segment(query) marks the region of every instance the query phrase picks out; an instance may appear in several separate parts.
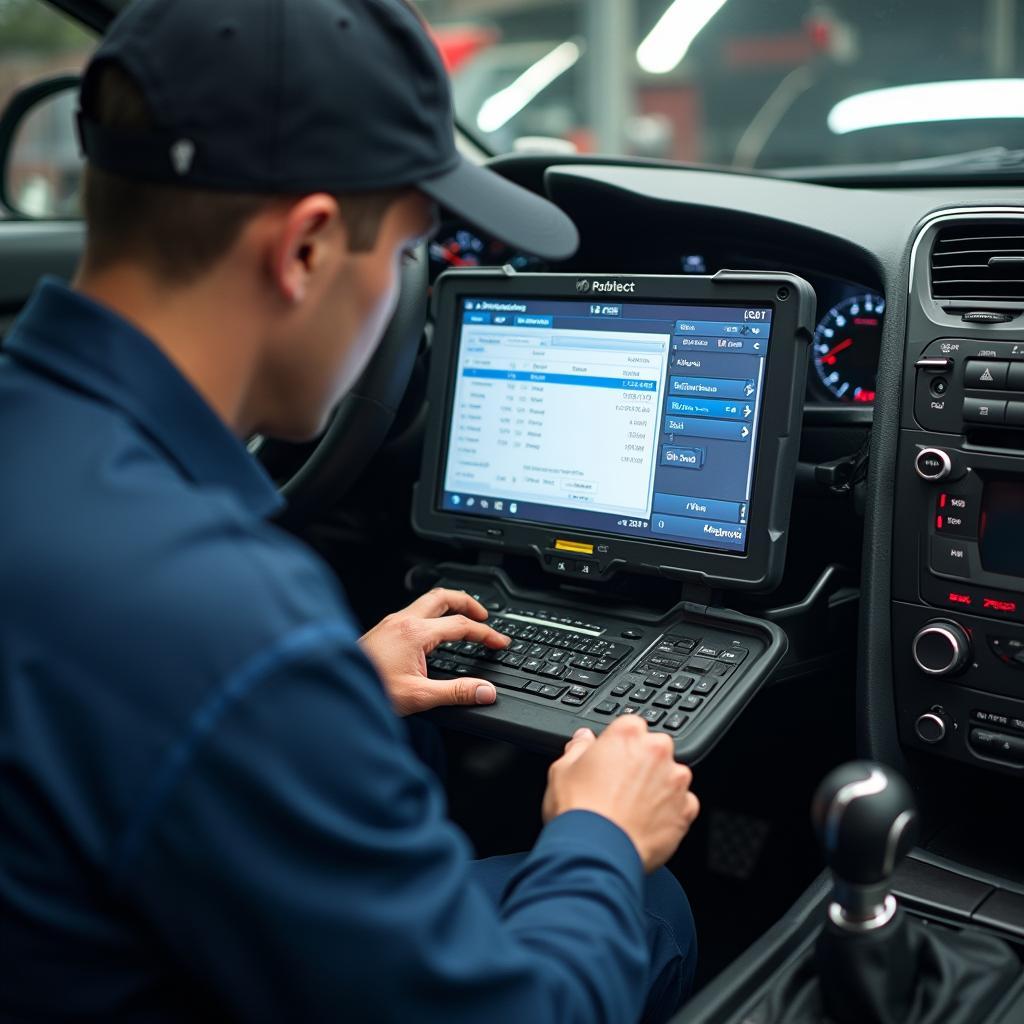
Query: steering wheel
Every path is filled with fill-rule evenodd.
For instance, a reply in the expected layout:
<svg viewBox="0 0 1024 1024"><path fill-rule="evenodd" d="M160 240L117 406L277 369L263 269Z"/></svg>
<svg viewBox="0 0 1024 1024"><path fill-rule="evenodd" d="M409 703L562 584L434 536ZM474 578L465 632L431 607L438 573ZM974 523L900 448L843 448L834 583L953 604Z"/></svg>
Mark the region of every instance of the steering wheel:
<svg viewBox="0 0 1024 1024"><path fill-rule="evenodd" d="M356 384L342 397L323 435L310 445L296 446L270 440L250 442L250 451L264 459L284 448L306 453L300 465L277 484L289 505L289 515L301 515L327 496L335 500L362 474L385 441L409 383L425 324L428 292L428 259L425 245L421 245L402 265L396 309L379 345Z"/></svg>

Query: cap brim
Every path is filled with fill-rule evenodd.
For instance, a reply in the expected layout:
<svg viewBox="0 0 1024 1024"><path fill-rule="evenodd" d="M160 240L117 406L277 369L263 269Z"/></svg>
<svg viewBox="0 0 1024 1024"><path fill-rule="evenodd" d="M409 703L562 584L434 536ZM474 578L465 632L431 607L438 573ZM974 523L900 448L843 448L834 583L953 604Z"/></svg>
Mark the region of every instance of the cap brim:
<svg viewBox="0 0 1024 1024"><path fill-rule="evenodd" d="M504 178L485 167L474 164L461 157L459 162L451 171L418 183L420 189L439 203L474 225L516 249L549 260L566 259L575 253L579 243L578 231L570 218L552 202Z"/></svg>

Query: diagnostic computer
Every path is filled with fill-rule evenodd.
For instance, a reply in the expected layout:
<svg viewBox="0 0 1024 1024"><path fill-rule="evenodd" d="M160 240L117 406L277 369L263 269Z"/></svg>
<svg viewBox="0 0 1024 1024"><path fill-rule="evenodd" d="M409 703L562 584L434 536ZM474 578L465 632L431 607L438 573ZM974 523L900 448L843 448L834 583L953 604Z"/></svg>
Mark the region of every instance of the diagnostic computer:
<svg viewBox="0 0 1024 1024"><path fill-rule="evenodd" d="M457 546L466 557L437 566L437 583L471 592L489 608L491 625L512 638L503 652L470 642L446 642L427 659L432 677L471 675L495 682L499 700L489 707L442 709L442 720L487 735L556 751L582 725L598 730L620 714L636 714L675 739L677 754L693 763L708 751L782 658L787 638L775 624L728 608L729 591L770 589L779 581L784 563L815 297L808 283L791 274L724 271L710 277L526 274L493 269L448 272L435 283L429 424L413 515L417 532ZM678 581L677 599L665 608L616 600L623 583L647 575ZM526 558L537 571L524 583L509 566Z"/></svg>

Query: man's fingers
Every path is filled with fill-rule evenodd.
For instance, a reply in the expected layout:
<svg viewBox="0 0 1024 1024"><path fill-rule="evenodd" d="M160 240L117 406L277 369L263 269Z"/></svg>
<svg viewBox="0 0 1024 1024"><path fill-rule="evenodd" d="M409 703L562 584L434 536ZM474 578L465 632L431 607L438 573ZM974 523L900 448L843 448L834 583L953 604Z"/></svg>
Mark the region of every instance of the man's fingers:
<svg viewBox="0 0 1024 1024"><path fill-rule="evenodd" d="M475 620L482 621L489 617L486 609L467 593L443 588L436 588L418 598L405 609L405 613L424 618L436 618L452 612L465 615Z"/></svg>
<svg viewBox="0 0 1024 1024"><path fill-rule="evenodd" d="M425 680L422 689L418 688L417 710L426 710L436 707L452 705L486 705L495 703L497 692L495 686L486 680L469 677L461 677L449 680Z"/></svg>
<svg viewBox="0 0 1024 1024"><path fill-rule="evenodd" d="M569 766L579 759L593 744L596 740L594 733L589 729L580 727L566 744L564 752L558 763L564 766Z"/></svg>
<svg viewBox="0 0 1024 1024"><path fill-rule="evenodd" d="M428 641L429 650L433 650L441 642L455 640L465 640L482 643L494 649L502 649L510 643L512 639L481 622L476 622L462 615L452 615L436 619L423 619L423 625Z"/></svg>

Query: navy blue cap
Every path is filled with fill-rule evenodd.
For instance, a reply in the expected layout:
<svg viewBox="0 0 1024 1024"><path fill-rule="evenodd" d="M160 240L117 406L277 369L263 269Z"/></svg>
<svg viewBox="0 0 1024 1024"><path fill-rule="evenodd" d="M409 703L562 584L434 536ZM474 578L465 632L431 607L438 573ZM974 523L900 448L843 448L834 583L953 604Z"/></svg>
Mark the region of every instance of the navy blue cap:
<svg viewBox="0 0 1024 1024"><path fill-rule="evenodd" d="M135 0L112 23L83 78L79 127L84 154L97 167L136 180L226 191L288 195L322 191L338 193L414 185L453 212L510 245L548 259L562 259L574 253L579 239L573 222L552 203L465 159L456 149L448 74L422 20L405 0ZM91 118L97 70L110 62L119 66L139 85L156 126L144 135L108 129Z"/></svg>

